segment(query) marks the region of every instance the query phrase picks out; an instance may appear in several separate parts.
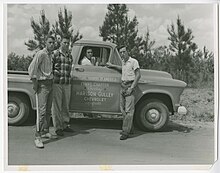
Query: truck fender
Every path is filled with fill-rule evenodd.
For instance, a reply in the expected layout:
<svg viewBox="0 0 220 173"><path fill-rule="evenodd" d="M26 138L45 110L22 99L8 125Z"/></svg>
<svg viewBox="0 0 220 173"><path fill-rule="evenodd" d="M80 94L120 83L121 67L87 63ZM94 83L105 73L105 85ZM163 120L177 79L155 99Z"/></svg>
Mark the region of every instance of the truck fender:
<svg viewBox="0 0 220 173"><path fill-rule="evenodd" d="M8 92L9 94L13 92L14 93L20 93L25 95L29 98L31 107L34 111L36 108L36 102L34 93L32 93L27 90L21 88L17 89L16 89L10 88L12 89L8 89Z"/></svg>
<svg viewBox="0 0 220 173"><path fill-rule="evenodd" d="M137 98L136 99L136 106L142 102L144 100L149 98L153 99L156 94L157 98L158 99L162 101L163 101L163 96L167 96L165 97L169 98L169 102L168 104L166 100L166 103L164 100L164 104L166 104L169 109L169 111L173 113L174 109L175 104L174 106L173 103L173 98L172 94L166 91L158 89L151 89L153 90L148 90L141 93L143 94L139 94ZM159 95L163 95L160 99Z"/></svg>

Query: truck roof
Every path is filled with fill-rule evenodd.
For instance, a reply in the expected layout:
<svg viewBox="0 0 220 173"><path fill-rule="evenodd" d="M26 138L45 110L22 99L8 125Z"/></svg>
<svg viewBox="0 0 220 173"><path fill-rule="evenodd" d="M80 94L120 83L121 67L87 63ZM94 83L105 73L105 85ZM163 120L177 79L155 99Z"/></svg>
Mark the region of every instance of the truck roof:
<svg viewBox="0 0 220 173"><path fill-rule="evenodd" d="M111 46L113 48L117 47L116 46L116 44L109 42L104 41L92 40L81 39L77 41L73 44L91 44L104 45Z"/></svg>

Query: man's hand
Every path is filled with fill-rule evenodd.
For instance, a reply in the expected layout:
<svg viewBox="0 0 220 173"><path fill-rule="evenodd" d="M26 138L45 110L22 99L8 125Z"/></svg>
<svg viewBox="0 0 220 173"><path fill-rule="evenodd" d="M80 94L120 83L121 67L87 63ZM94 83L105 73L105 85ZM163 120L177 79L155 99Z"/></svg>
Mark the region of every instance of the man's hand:
<svg viewBox="0 0 220 173"><path fill-rule="evenodd" d="M126 92L126 95L129 95L127 96L131 95L132 91L133 93L133 88L129 87Z"/></svg>
<svg viewBox="0 0 220 173"><path fill-rule="evenodd" d="M91 62L95 67L96 63L96 58L95 57L91 57Z"/></svg>
<svg viewBox="0 0 220 173"><path fill-rule="evenodd" d="M106 66L109 68L113 67L113 63L112 65L109 61L108 63L107 61Z"/></svg>
<svg viewBox="0 0 220 173"><path fill-rule="evenodd" d="M39 86L38 81L36 79L32 79L33 84L33 88L36 94L38 92Z"/></svg>

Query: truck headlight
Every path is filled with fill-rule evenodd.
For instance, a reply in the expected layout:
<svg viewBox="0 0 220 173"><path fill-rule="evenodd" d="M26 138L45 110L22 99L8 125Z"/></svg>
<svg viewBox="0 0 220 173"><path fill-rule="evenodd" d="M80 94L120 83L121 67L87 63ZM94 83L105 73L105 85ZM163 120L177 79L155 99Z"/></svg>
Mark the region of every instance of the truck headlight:
<svg viewBox="0 0 220 173"><path fill-rule="evenodd" d="M179 106L178 109L178 113L181 115L186 115L187 111L187 109L183 106Z"/></svg>

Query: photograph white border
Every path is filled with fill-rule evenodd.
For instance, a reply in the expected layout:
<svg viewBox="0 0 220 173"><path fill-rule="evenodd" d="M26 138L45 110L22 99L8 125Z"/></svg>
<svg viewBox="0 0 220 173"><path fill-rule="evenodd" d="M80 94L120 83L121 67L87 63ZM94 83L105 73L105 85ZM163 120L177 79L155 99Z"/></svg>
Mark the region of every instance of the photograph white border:
<svg viewBox="0 0 220 173"><path fill-rule="evenodd" d="M3 157L3 163L4 167L3 171L46 171L44 170L51 171L86 171L121 171L131 172L142 171L151 171L155 172L156 169L159 172L175 172L190 171L196 172L211 171L215 171L215 167L220 170L219 161L215 162L214 166L208 165L155 165L119 165L82 165L84 166L79 165L49 166L42 166L44 165L34 166L29 165L27 166L23 165L17 166L8 166L7 158ZM57 1L22 1L19 2L15 1L4 1L1 4L1 11L3 12L1 24L2 25L1 29L3 38L1 46L2 53L1 64L0 73L1 81L1 109L3 112L1 118L3 125L1 126L2 138L3 143L2 150L5 156L7 156L7 143L7 137L7 133L8 127L6 118L7 112L7 98L7 79L7 24L7 4L20 4L24 3L31 4L46 4L50 3L57 4L89 4L121 3L125 3L127 4L132 3L139 4L137 3L148 4L180 3L182 4L186 3L191 4L187 1L169 1L161 0L156 2L152 1L133 1L129 0L113 1L86 1L84 0L71 2L65 0L61 2ZM215 58L214 64L215 66L215 99L215 127L215 151L217 150L217 145L219 145L219 127L219 117L218 119L219 111L219 62L218 58L219 52L219 27L218 25L220 21L219 18L218 6L216 9L216 21L218 21L214 31L216 35L214 56ZM192 4L199 3L217 3L217 1L211 0L195 0ZM215 154L215 158L220 155L218 149L218 155L216 151Z"/></svg>

